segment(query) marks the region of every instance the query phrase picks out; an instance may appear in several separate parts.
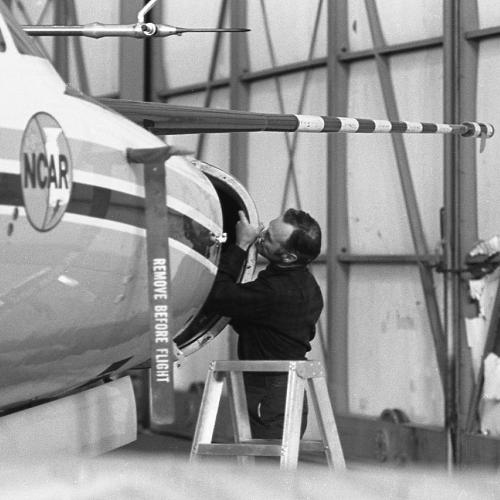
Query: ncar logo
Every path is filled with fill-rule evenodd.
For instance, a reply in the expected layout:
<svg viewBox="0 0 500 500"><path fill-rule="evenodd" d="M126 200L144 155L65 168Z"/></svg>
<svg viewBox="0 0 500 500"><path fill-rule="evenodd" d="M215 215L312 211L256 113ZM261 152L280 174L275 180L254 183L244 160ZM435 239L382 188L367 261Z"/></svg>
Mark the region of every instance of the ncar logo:
<svg viewBox="0 0 500 500"><path fill-rule="evenodd" d="M26 214L32 226L39 231L48 231L54 228L59 222L64 214L70 199L72 186L72 161L68 142L60 125L51 115L44 113L37 113L30 119L24 133L21 146L20 159L22 189Z"/></svg>

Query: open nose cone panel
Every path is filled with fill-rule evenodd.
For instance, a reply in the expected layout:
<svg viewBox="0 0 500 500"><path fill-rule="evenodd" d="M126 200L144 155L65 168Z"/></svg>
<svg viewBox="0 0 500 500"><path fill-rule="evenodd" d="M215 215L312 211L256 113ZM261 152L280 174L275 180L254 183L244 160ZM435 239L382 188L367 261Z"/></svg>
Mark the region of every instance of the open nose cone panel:
<svg viewBox="0 0 500 500"><path fill-rule="evenodd" d="M258 224L259 219L254 201L241 183L228 173L218 168L198 160L192 160L193 165L200 169L210 180L218 194L223 214L223 229L227 236L227 241L223 245L227 245L235 242L235 226L238 219L238 210L244 210L251 224ZM202 347L208 342L217 336L231 319L214 314L205 314L202 308L188 326L173 339L181 355L189 355ZM248 258L241 270L239 282L245 282L252 279L256 263L256 252L253 246L248 254Z"/></svg>

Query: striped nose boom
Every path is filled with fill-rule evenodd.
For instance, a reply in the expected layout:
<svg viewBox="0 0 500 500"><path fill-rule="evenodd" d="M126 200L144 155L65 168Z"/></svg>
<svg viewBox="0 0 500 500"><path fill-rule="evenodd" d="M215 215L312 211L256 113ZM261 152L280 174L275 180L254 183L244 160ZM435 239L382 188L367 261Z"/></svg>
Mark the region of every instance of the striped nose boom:
<svg viewBox="0 0 500 500"><path fill-rule="evenodd" d="M99 100L134 121L146 125L155 134L185 134L211 132L257 131L331 133L397 133L420 134L453 134L469 137L491 138L494 134L494 126L488 123L467 121L459 124L450 124L423 122L378 120L361 118L335 117L314 115L271 114L181 106L158 103L151 103L103 98Z"/></svg>

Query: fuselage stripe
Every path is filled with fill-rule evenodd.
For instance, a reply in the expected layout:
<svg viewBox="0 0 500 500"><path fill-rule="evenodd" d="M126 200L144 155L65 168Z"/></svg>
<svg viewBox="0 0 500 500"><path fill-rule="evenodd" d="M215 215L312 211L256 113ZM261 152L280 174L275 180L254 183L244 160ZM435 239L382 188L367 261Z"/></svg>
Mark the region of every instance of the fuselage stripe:
<svg viewBox="0 0 500 500"><path fill-rule="evenodd" d="M94 227L124 233L142 238L146 237L146 229L116 221L91 217L73 213L65 213L62 223L69 223ZM169 246L175 249L181 253L187 255L208 269L210 273L215 275L217 272L217 267L209 260L193 249L174 238L169 237ZM0 205L0 215L4 215L11 216L14 209L18 208L20 217L27 217L24 208L11 205Z"/></svg>
<svg viewBox="0 0 500 500"><path fill-rule="evenodd" d="M13 160L4 158L0 158L0 173L19 175L19 161L17 160Z"/></svg>
<svg viewBox="0 0 500 500"><path fill-rule="evenodd" d="M109 190L109 186L113 186L112 191L116 191L139 198L144 198L145 194L144 187L133 182L123 180L114 178L100 174L91 173L76 169L74 172L74 181L78 183L89 185L91 187L97 186ZM174 210L178 212L183 213L208 229L215 234L221 233L221 228L210 219L194 208L175 197L167 195L167 205Z"/></svg>
<svg viewBox="0 0 500 500"><path fill-rule="evenodd" d="M122 224L128 227L127 233L138 229L145 230L144 198L101 187L74 182L70 201L66 210L65 218L71 214L84 217L89 220L100 221L100 225L111 224ZM174 202L169 198L168 215L169 233L170 237L181 242L186 242L186 246L192 245L193 250L197 252L204 258L210 260L217 251L212 244L210 233L215 229L215 224L211 223L211 228L192 217L194 210L188 210L189 206L180 202ZM0 205L16 206L20 208L24 206L19 175L0 172ZM203 217L197 217L205 222L209 219L203 216Z"/></svg>

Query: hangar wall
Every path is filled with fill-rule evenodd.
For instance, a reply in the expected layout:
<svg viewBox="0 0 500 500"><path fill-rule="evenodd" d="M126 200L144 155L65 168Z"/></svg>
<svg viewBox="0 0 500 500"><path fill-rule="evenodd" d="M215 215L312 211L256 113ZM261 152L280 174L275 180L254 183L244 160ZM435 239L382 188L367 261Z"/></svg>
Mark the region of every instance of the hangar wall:
<svg viewBox="0 0 500 500"><path fill-rule="evenodd" d="M497 135L488 142L485 152L480 154L478 141L432 135L395 137L383 134L336 136L254 133L166 137L167 142L190 149L198 158L233 172L248 187L265 222L291 205L311 212L321 222L325 235L321 258L313 267L328 300L311 357L325 361L336 411L345 415L377 418L385 408L397 408L404 412L412 423L442 429L454 411L460 431L477 431L476 409L469 406L481 389L474 376L464 317L476 314L468 299L467 280L458 272L473 241L500 233L497 198L500 182L496 162L499 147ZM163 0L151 14L156 21L179 26L247 26L253 31L245 35L192 34L144 43L136 40L81 40L81 44L43 39L46 50L74 85L94 95L156 100L172 103L282 113L296 113L434 122L458 122L475 119L496 125L500 104L496 91L500 9L494 0L420 0L408 3L397 0L252 0ZM105 2L72 1L56 2L12 3L19 18L29 24L67 18L85 22L132 22L143 1L109 0ZM233 346L227 333L206 351L195 355L177 379L183 388L192 380L203 380L207 360L229 355ZM478 345L494 337L495 324L484 317Z"/></svg>
<svg viewBox="0 0 500 500"><path fill-rule="evenodd" d="M348 412L377 416L386 408L401 408L413 422L442 425L444 416L443 399L417 268L413 262L404 264L362 262L350 265L348 293L348 347L347 352ZM232 43L241 44L247 59L239 62L247 96L243 103L248 110L276 113L328 114L328 2L238 2L245 11L246 23L252 30L242 41L234 34ZM325 233L322 257L313 269L320 278L327 297L326 269L328 233L328 172L336 167L336 152L329 155L326 135L255 133L248 136L245 174L248 188L255 200L263 221L268 221L289 206L298 206L310 212L320 221ZM393 149L389 135L352 135L347 138L348 253L359 257L412 255L414 251ZM442 122L442 55L439 49L432 48L395 57L391 64L401 119ZM422 218L426 237L433 248L439 241L439 210L442 205L443 189L442 179L443 145L441 136L405 137L416 191L423 210ZM187 92L188 86L198 84L210 74L208 42L186 37L182 40L170 39L163 43L164 70L168 90L161 95L171 103L202 104L207 92ZM418 3L408 10L395 7L389 2L381 2L380 18L384 20L385 35L389 43L400 43L437 36L442 30L442 6L437 2ZM350 64L347 117L387 118L382 90L374 60L364 58ZM164 9L164 21L176 25L216 25L216 3L222 8L224 3L171 2ZM364 2L348 2L348 50L360 51L373 47ZM212 142L215 135L207 139L202 159L230 168L229 137ZM212 84L218 84L229 77L228 50L224 47L218 58ZM213 92L212 106L228 106L231 90L229 85ZM200 61L199 67L172 74L179 61ZM196 138L172 137L172 141L196 149ZM401 29L408 14L421 20L406 30ZM321 333L327 337L334 332L326 326L326 310ZM319 342L311 356L323 357ZM174 95L176 87L185 88L185 93Z"/></svg>
<svg viewBox="0 0 500 500"><path fill-rule="evenodd" d="M478 238L488 238L499 231L494 199L496 139L490 140L484 154L479 155L477 142L434 135L424 136L352 135L336 139L314 135L252 134L244 138L205 139L202 159L217 162L239 174L256 200L263 220L268 220L285 207L294 204L315 214L325 229L324 257L313 268L326 279L322 282L328 302L321 329L328 345L322 353L320 341L315 348L326 360L335 407L340 413L378 417L385 408L401 409L412 423L441 428L457 413L458 436L462 430L477 430L476 408L472 402L480 390L473 373L469 341L480 345L487 335L485 318L480 339L468 339L464 319L478 312L470 306L466 281L460 273L466 253ZM167 88L154 96L172 103L198 103L259 111L301 113L432 122L458 122L475 119L495 123L496 94L491 87L499 9L493 2L364 0L318 2L232 2L226 23L245 22L253 31L244 37L231 37L229 50L214 37L209 67L206 43L190 39L187 54L202 54L207 77L205 88L194 74L185 71L181 82L168 78L178 59L176 40L165 40L162 48ZM166 22L181 25L193 20L189 13L209 8L198 4L170 1L163 13ZM228 7L221 0L219 15Z"/></svg>

